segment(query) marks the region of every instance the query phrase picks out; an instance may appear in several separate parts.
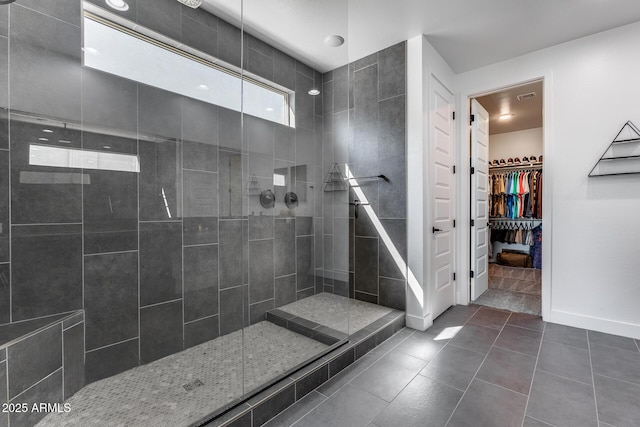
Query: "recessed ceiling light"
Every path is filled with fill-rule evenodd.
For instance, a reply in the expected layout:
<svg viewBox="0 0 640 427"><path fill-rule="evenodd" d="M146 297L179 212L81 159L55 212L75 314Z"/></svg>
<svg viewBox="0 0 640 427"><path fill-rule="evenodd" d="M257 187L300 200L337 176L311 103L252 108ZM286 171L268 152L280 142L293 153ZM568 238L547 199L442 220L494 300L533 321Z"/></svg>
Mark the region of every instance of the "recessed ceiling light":
<svg viewBox="0 0 640 427"><path fill-rule="evenodd" d="M99 52L96 48L90 47L87 47L83 48L83 51L89 54L96 55L100 54L99 53Z"/></svg>
<svg viewBox="0 0 640 427"><path fill-rule="evenodd" d="M71 144L71 141L69 140L65 140L61 139L60 138L59 143Z"/></svg>
<svg viewBox="0 0 640 427"><path fill-rule="evenodd" d="M106 4L112 8L119 11L127 11L129 8L129 6L125 1L121 0L106 0Z"/></svg>
<svg viewBox="0 0 640 427"><path fill-rule="evenodd" d="M111 149L112 147L108 145L103 145L103 148L106 149Z"/></svg>
<svg viewBox="0 0 640 427"><path fill-rule="evenodd" d="M48 141L48 138L44 138L42 137L37 139L40 141Z"/></svg>
<svg viewBox="0 0 640 427"><path fill-rule="evenodd" d="M312 89L308 91L308 93L309 95L316 96L320 94L320 91L317 89Z"/></svg>
<svg viewBox="0 0 640 427"><path fill-rule="evenodd" d="M49 129L43 129L43 132L48 133L53 133L53 130Z"/></svg>
<svg viewBox="0 0 640 427"><path fill-rule="evenodd" d="M333 47L338 47L344 44L345 39L342 36L338 35L329 35L324 39L324 43L328 46Z"/></svg>
<svg viewBox="0 0 640 427"><path fill-rule="evenodd" d="M268 112L272 112L275 110L271 107L268 107L264 109Z"/></svg>
<svg viewBox="0 0 640 427"><path fill-rule="evenodd" d="M199 86L198 84L198 89L203 90L209 90L209 86L208 86L204 84L200 84Z"/></svg>
<svg viewBox="0 0 640 427"><path fill-rule="evenodd" d="M514 115L512 114L503 114L499 116L499 120L507 120L511 119Z"/></svg>

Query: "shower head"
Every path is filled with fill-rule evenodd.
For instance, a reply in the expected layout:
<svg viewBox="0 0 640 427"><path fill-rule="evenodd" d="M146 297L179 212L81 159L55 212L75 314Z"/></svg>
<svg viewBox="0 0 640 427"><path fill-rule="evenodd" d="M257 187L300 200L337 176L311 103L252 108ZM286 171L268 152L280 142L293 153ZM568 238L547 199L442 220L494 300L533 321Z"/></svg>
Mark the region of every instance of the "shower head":
<svg viewBox="0 0 640 427"><path fill-rule="evenodd" d="M185 5L195 9L199 7L202 4L203 0L177 0L181 3Z"/></svg>

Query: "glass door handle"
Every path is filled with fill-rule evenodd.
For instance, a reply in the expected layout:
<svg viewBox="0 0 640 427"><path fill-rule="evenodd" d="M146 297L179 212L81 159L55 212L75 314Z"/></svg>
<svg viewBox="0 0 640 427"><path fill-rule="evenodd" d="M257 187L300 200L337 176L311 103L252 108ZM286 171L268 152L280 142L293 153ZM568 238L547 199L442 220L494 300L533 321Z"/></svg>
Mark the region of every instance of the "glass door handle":
<svg viewBox="0 0 640 427"><path fill-rule="evenodd" d="M432 230L433 233L435 234L435 233L443 231L444 230L438 229L440 228L433 227Z"/></svg>

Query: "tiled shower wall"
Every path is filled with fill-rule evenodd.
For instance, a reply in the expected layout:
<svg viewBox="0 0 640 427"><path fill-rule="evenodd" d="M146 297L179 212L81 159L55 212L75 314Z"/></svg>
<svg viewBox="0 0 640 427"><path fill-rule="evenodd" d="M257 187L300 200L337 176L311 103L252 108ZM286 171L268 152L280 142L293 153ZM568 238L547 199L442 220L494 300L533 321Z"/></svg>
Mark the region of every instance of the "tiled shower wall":
<svg viewBox="0 0 640 427"><path fill-rule="evenodd" d="M373 213L371 217L361 205L356 220L353 206L347 211L347 202L353 202L357 197L352 188L349 195L346 191L324 192L323 228L316 225L316 242L322 237L324 244L324 265L322 271L324 290L401 310L405 309L406 272L404 266L407 258L406 213L407 196L406 183L406 43L403 42L324 74L323 79L324 106L323 151L323 168L325 173L333 163L341 164L346 163L357 182L357 186L364 194ZM389 181L365 178L383 174Z"/></svg>
<svg viewBox="0 0 640 427"><path fill-rule="evenodd" d="M86 379L90 382L163 357L263 319L265 311L314 293L314 217L323 211L314 167L321 164L322 121L322 97L309 97L308 89L321 85L321 74L251 36L241 37L239 29L199 9L195 11L172 0L129 0L130 9L120 15L238 67L244 50L244 69L295 91L296 129L283 126L82 67L81 2L77 0L19 0L9 6L0 6L0 263L0 325L84 308L86 323ZM36 145L125 153L139 156L141 173L35 166L28 162ZM247 196L248 176L253 174L262 190L273 189L277 196L275 209L263 209L255 196ZM286 191L296 191L300 199L299 207L289 210L282 201ZM273 172L285 176L285 187L273 187Z"/></svg>

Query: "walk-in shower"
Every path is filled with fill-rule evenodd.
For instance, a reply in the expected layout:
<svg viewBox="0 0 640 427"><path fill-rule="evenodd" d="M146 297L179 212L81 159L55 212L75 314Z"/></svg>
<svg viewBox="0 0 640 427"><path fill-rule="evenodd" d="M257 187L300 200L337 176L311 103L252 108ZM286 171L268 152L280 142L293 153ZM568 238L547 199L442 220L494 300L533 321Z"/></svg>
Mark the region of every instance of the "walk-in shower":
<svg viewBox="0 0 640 427"><path fill-rule="evenodd" d="M349 57L348 1L291 3L277 0L192 1L160 0L63 0L51 2L19 1L0 7L0 385L0 401L11 405L50 402L49 410L0 413L0 425L201 425L220 415L232 420L250 413L255 426L269 419L277 408L265 396L279 396L278 404L285 408L371 349L402 326L406 283L406 189L404 169L405 43L359 58ZM334 47L323 42L328 35L340 35L346 43Z"/></svg>

